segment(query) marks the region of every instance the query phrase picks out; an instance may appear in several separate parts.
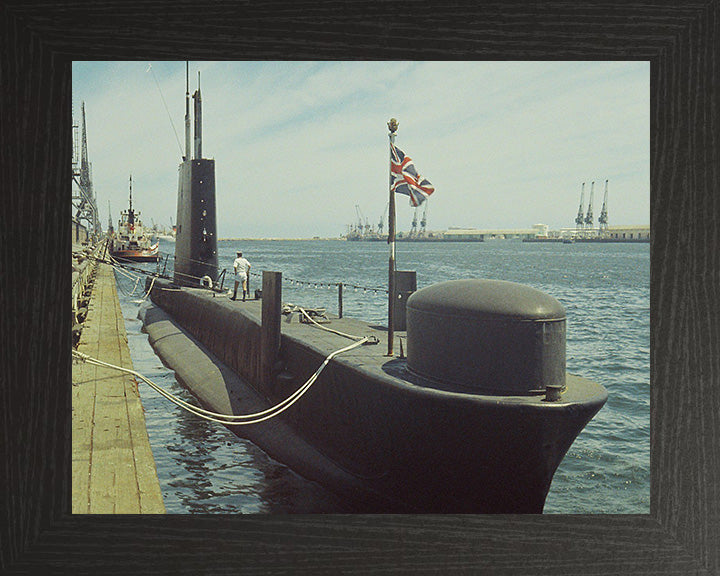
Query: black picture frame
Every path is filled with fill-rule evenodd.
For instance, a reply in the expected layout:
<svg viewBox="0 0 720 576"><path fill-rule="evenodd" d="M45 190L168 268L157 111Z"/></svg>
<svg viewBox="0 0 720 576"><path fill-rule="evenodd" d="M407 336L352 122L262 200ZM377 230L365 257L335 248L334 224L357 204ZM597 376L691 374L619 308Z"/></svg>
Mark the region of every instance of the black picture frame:
<svg viewBox="0 0 720 576"><path fill-rule="evenodd" d="M4 0L0 6L0 181L2 191L0 312L0 571L4 574L463 574L554 575L598 574L720 575L720 258L716 249L720 235L719 48L719 0L662 1L510 2L337 2L299 3L102 1L98 2ZM583 60L645 60L651 62L651 509L649 515L435 516L356 515L306 516L74 516L70 514L70 301L71 60L289 59Z"/></svg>

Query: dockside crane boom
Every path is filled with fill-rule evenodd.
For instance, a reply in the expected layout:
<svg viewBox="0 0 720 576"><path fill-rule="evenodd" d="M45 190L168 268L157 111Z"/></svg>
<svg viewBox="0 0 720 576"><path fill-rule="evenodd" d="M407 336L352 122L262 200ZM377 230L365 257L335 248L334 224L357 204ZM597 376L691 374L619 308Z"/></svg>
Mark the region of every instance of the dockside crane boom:
<svg viewBox="0 0 720 576"><path fill-rule="evenodd" d="M584 226L584 214L583 210L584 198L584 188L585 184L583 181L582 186L580 203L578 213L575 220L576 225L576 229L578 233L582 231Z"/></svg>
<svg viewBox="0 0 720 576"><path fill-rule="evenodd" d="M605 187L603 203L600 216L599 217L599 229L601 234L608 232L608 215L607 211L608 191L608 179L605 182Z"/></svg>
<svg viewBox="0 0 720 576"><path fill-rule="evenodd" d="M592 204L593 206L594 188L594 180L591 184L590 201L589 199L588 210L585 219L586 230L592 230L594 223L593 213L593 209Z"/></svg>
<svg viewBox="0 0 720 576"><path fill-rule="evenodd" d="M412 237L416 235L417 231L417 222L418 224L417 215L418 208L416 207L414 210L413 218L411 226L410 236Z"/></svg>
<svg viewBox="0 0 720 576"><path fill-rule="evenodd" d="M79 162L72 158L72 180L77 186L77 195L73 189L72 204L76 210L75 217L78 222L85 220L88 224L88 231L98 237L101 232L101 225L92 180L92 171L88 153L85 106L83 101L81 108L82 116L80 153ZM74 124L73 129L75 138L77 138L76 126Z"/></svg>

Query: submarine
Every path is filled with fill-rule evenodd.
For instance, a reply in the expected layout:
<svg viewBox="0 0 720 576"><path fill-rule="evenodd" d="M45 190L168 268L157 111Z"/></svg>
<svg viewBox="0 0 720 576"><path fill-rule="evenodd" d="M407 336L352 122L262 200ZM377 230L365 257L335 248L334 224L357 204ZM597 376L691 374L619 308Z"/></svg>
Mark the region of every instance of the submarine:
<svg viewBox="0 0 720 576"><path fill-rule="evenodd" d="M566 371L566 313L559 300L528 286L496 279L470 278L443 282L420 288L405 299L405 326L395 333L405 344L399 355L387 356L376 343L388 335L387 329L350 318L329 317L322 323L315 322L306 310L282 302L282 272L263 270L262 291L246 302L231 301L218 286L214 161L201 158L200 89L195 97L195 142L193 159L185 155L179 171L174 279L155 278L146 284L151 299L139 312L154 351L205 409L239 419L248 414L268 416L226 426L305 478L317 482L351 502L353 511L367 513L542 513L554 473L575 439L608 399L603 385ZM188 94L186 90L186 154L190 153Z"/></svg>

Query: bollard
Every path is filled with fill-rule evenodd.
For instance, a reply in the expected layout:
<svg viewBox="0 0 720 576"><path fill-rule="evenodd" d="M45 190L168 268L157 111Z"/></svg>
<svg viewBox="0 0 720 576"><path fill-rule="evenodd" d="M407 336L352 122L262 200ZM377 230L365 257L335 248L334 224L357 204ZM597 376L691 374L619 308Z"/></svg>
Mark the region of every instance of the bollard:
<svg viewBox="0 0 720 576"><path fill-rule="evenodd" d="M282 272L263 271L262 282L261 333L260 344L260 361L261 375L264 383L271 384L274 367L279 361L281 340Z"/></svg>
<svg viewBox="0 0 720 576"><path fill-rule="evenodd" d="M545 400L549 402L553 402L557 401L561 399L561 395L564 390L564 385L548 384L545 389L546 395Z"/></svg>
<svg viewBox="0 0 720 576"><path fill-rule="evenodd" d="M341 318L343 317L343 286L342 282L337 284L338 288L338 317Z"/></svg>

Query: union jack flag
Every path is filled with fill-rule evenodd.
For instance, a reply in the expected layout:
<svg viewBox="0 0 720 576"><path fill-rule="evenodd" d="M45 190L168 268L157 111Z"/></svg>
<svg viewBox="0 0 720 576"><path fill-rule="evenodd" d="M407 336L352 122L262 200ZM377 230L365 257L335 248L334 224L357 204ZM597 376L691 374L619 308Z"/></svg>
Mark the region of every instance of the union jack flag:
<svg viewBox="0 0 720 576"><path fill-rule="evenodd" d="M391 163L390 186L391 191L407 195L409 196L411 205L417 207L431 195L435 190L432 184L425 178L418 173L410 157L405 155L398 147L391 143L390 147L391 151Z"/></svg>

